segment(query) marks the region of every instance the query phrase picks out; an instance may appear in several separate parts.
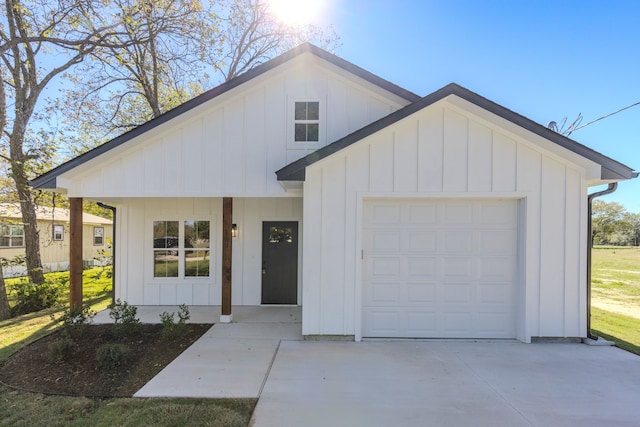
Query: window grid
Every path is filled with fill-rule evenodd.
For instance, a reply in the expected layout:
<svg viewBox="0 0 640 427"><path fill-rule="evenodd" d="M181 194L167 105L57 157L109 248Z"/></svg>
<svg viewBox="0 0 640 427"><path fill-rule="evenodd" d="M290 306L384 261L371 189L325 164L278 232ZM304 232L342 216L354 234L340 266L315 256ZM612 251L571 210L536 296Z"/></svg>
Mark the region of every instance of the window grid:
<svg viewBox="0 0 640 427"><path fill-rule="evenodd" d="M210 277L210 221L184 220L186 221L153 221L153 244L154 268L153 277L158 278L181 278Z"/></svg>
<svg viewBox="0 0 640 427"><path fill-rule="evenodd" d="M64 239L64 225L54 224L53 227L53 240L56 241L63 241Z"/></svg>
<svg viewBox="0 0 640 427"><path fill-rule="evenodd" d="M20 225L2 224L0 227L0 247L24 247L24 226Z"/></svg>
<svg viewBox="0 0 640 427"><path fill-rule="evenodd" d="M312 102L295 102L294 121L294 141L299 142L319 142L319 102L314 101Z"/></svg>

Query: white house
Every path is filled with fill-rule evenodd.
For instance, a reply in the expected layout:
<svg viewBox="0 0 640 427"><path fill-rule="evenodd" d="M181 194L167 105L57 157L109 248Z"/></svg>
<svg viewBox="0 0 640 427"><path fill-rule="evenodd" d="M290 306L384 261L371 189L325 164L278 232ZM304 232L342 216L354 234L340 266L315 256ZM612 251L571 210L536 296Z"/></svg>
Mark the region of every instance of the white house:
<svg viewBox="0 0 640 427"><path fill-rule="evenodd" d="M231 321L233 305L302 304L304 336L394 337L514 338L529 343L534 337L583 337L587 335L588 187L635 178L639 174L625 166L453 83L422 98L316 47L306 43L33 180L31 185L116 206L116 297L135 305L222 305L222 320Z"/></svg>

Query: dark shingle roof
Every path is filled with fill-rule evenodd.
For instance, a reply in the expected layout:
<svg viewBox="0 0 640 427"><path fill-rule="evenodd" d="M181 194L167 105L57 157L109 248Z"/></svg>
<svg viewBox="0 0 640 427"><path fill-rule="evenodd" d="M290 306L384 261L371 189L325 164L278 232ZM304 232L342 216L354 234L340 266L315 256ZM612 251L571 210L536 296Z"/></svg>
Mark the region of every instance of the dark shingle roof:
<svg viewBox="0 0 640 427"><path fill-rule="evenodd" d="M305 43L248 71L241 75L212 89L145 123L89 151L64 163L29 182L33 188L56 188L56 178L60 175L147 132L168 121L251 80L304 53L308 52L385 90L411 102L419 100L419 96L371 73L339 57L309 43Z"/></svg>
<svg viewBox="0 0 640 427"><path fill-rule="evenodd" d="M454 83L452 83L431 94L364 127L341 139L289 164L276 172L279 181L304 181L306 167L367 137L450 95L455 95L492 113L567 149L597 163L602 166L601 178L617 180L634 178L638 176L637 172L625 165L601 154L504 107Z"/></svg>

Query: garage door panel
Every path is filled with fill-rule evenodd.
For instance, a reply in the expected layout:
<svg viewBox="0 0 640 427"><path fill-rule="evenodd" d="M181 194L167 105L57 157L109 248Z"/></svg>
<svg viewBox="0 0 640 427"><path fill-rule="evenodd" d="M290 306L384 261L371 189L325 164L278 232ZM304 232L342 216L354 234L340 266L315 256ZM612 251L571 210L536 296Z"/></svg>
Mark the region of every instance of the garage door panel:
<svg viewBox="0 0 640 427"><path fill-rule="evenodd" d="M407 324L402 320L403 314L399 310L387 309L374 309L367 311L363 320L368 324L371 331L372 336L395 336L398 330L401 330Z"/></svg>
<svg viewBox="0 0 640 427"><path fill-rule="evenodd" d="M422 306L426 303L434 303L436 300L438 285L434 283L407 283L407 299L406 303L409 304L418 305Z"/></svg>
<svg viewBox="0 0 640 427"><path fill-rule="evenodd" d="M396 252L400 251L401 247L401 231L375 231L372 236L373 241L372 242L373 248L377 251L389 251Z"/></svg>
<svg viewBox="0 0 640 427"><path fill-rule="evenodd" d="M448 200L396 201L366 202L364 208L363 246L364 252L363 299L363 337L452 338L511 338L515 336L516 267L518 210L516 201Z"/></svg>
<svg viewBox="0 0 640 427"><path fill-rule="evenodd" d="M412 229L404 232L408 241L408 249L410 252L421 251L427 251L431 252L436 250L437 246L438 236L436 231L423 231L419 229Z"/></svg>
<svg viewBox="0 0 640 427"><path fill-rule="evenodd" d="M407 333L405 338L409 337L431 335L436 334L438 317L434 311L427 311L423 310L421 311L409 311L406 313Z"/></svg>
<svg viewBox="0 0 640 427"><path fill-rule="evenodd" d="M501 304L505 306L509 306L513 300L513 296L511 290L511 285L508 283L492 283L488 284L477 284L478 303L483 304Z"/></svg>
<svg viewBox="0 0 640 427"><path fill-rule="evenodd" d="M473 275L473 258L451 257L447 256L442 258L442 277L446 280L447 278L472 277Z"/></svg>
<svg viewBox="0 0 640 427"><path fill-rule="evenodd" d="M437 258L432 256L426 256L424 257L410 257L406 258L406 268L407 276L412 277L422 277L427 278L436 276L438 271L437 264Z"/></svg>
<svg viewBox="0 0 640 427"><path fill-rule="evenodd" d="M478 240L478 250L479 250L486 254L503 254L511 248L511 242L513 238L513 230L499 230L491 229L489 230L481 230L477 232Z"/></svg>
<svg viewBox="0 0 640 427"><path fill-rule="evenodd" d="M510 263L511 257L481 257L477 259L477 277L481 279L501 279L505 281L512 281L514 274L514 266Z"/></svg>
<svg viewBox="0 0 640 427"><path fill-rule="evenodd" d="M401 300L401 290L402 288L395 283L376 283L372 285L368 294L367 302L372 305L381 305L398 304Z"/></svg>
<svg viewBox="0 0 640 427"><path fill-rule="evenodd" d="M446 225L456 224L457 225L463 224L464 225L468 225L473 223L473 206L454 202L449 202L451 203L441 205L442 215L440 219L440 223Z"/></svg>
<svg viewBox="0 0 640 427"><path fill-rule="evenodd" d="M397 224L401 222L402 214L402 208L394 204L380 204L372 207L365 215L365 220L371 224Z"/></svg>
<svg viewBox="0 0 640 427"><path fill-rule="evenodd" d="M447 230L442 233L442 249L447 252L464 253L468 253L472 251L473 247L473 235L467 230Z"/></svg>
<svg viewBox="0 0 640 427"><path fill-rule="evenodd" d="M516 227L517 223L516 206L515 204L493 204L489 203L478 207L479 212L478 219L479 224L486 225L496 225L500 227L508 226L509 227Z"/></svg>
<svg viewBox="0 0 640 427"><path fill-rule="evenodd" d="M407 214L407 223L414 225L416 224L431 225L437 224L438 214L438 210L437 206L417 205L413 204L408 206L406 210Z"/></svg>
<svg viewBox="0 0 640 427"><path fill-rule="evenodd" d="M376 277L393 276L395 277L401 275L401 269L402 261L400 257L376 257L371 260L371 276Z"/></svg>
<svg viewBox="0 0 640 427"><path fill-rule="evenodd" d="M439 324L439 328L442 332L443 336L456 338L467 337L469 333L473 330L473 315L466 311L448 312L440 312L438 318L440 322Z"/></svg>

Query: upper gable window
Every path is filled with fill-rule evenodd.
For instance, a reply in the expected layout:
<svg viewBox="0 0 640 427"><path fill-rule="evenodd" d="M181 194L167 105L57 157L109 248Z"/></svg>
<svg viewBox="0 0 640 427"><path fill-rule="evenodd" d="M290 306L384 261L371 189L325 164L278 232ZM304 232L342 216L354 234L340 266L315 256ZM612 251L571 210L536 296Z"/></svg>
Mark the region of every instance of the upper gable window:
<svg viewBox="0 0 640 427"><path fill-rule="evenodd" d="M319 142L319 102L315 102L295 102L295 112L294 116L295 122L295 133L294 142Z"/></svg>

